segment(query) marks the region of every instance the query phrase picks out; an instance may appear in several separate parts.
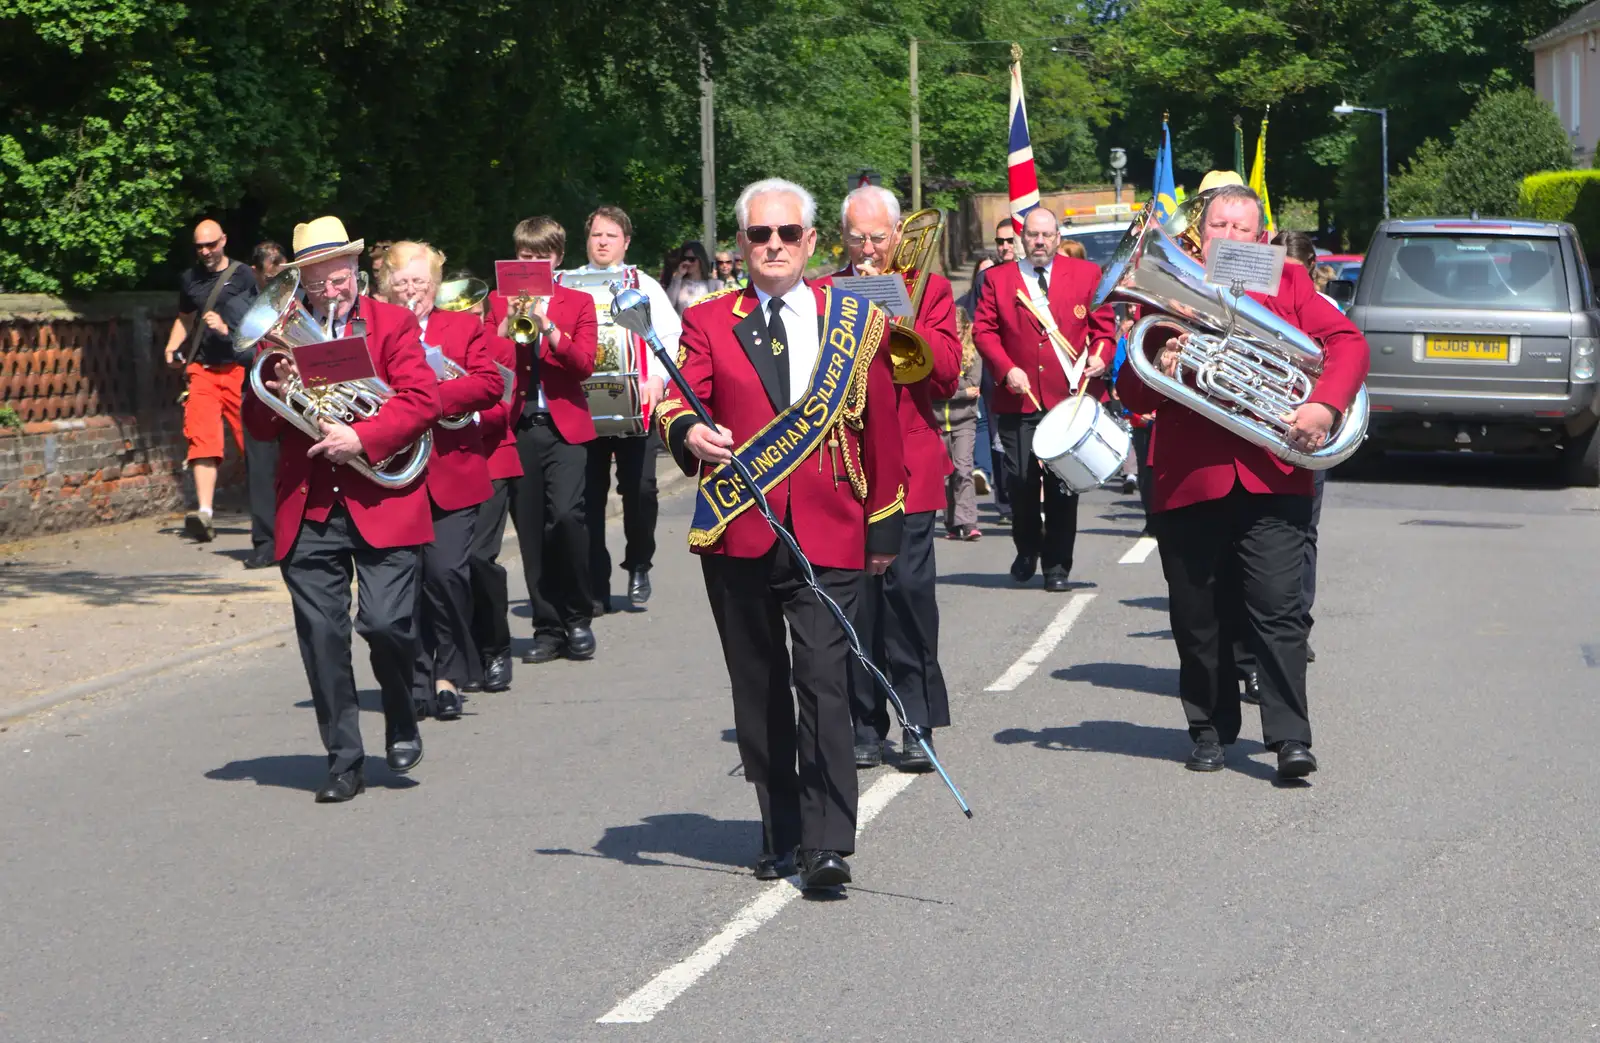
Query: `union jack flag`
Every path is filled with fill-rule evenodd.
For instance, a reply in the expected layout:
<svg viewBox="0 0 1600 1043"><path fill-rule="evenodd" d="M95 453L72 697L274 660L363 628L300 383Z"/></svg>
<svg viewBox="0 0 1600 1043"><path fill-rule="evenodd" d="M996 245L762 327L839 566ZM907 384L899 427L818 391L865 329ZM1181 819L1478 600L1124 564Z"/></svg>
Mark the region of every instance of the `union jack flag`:
<svg viewBox="0 0 1600 1043"><path fill-rule="evenodd" d="M1010 68L1010 117L1008 147L1008 185L1012 218L1015 231L1020 235L1025 214L1041 204L1037 176L1026 115L1020 65L1020 53L1014 55Z"/></svg>

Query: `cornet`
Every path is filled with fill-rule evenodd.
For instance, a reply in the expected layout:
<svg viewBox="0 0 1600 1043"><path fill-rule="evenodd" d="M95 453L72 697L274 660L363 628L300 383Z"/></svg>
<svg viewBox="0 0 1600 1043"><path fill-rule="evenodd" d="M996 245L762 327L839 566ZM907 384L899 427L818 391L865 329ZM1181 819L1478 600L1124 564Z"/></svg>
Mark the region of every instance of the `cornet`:
<svg viewBox="0 0 1600 1043"><path fill-rule="evenodd" d="M319 442L323 437L322 421L348 424L375 416L384 403L394 396L393 389L376 377L343 382L320 388L306 388L296 375L281 383L276 393L265 385L278 358L292 358L294 348L334 339L329 331L318 325L307 307L296 298L301 277L297 268L287 268L271 279L233 331L235 355L260 349L250 370L251 391L266 405L308 437ZM368 479L387 489L405 488L422 475L431 454L432 434L425 431L414 443L375 465L357 457L348 465Z"/></svg>
<svg viewBox="0 0 1600 1043"><path fill-rule="evenodd" d="M525 293L520 295L511 302L508 310L509 328L513 341L519 345L527 345L536 342L541 334L541 329L538 321L534 315L534 310L540 300Z"/></svg>

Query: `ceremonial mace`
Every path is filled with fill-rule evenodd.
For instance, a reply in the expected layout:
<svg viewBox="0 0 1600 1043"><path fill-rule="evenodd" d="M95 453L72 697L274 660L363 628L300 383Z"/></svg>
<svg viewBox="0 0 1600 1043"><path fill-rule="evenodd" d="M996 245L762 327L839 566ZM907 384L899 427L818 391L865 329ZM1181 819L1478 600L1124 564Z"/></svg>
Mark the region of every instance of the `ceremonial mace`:
<svg viewBox="0 0 1600 1043"><path fill-rule="evenodd" d="M798 564L806 585L827 608L846 635L852 653L886 695L905 733L913 736L953 795L967 818L972 818L972 810L936 755L922 727L908 724L904 705L888 680L865 653L857 633L840 607L820 586L796 539L777 518L764 494L746 465L735 453L730 459L732 468L750 491L756 506L776 535L788 549ZM638 289L626 288L619 281L609 284L613 295L611 314L614 321L644 339L699 420L714 430L718 429L716 423L686 380L654 330L648 297Z"/></svg>

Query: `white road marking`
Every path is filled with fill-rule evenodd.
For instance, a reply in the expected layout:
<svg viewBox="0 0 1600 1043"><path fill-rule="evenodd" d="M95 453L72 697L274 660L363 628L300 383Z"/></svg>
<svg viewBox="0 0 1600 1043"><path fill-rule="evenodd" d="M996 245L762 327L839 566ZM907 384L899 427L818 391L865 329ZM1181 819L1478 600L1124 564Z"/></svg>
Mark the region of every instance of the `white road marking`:
<svg viewBox="0 0 1600 1043"><path fill-rule="evenodd" d="M665 970L596 1021L600 1024L635 1024L649 1022L727 956L741 940L761 927L801 894L796 876L773 885L738 911L722 929L685 959ZM859 799L857 834L893 799L907 788L919 776L896 772L879 778Z"/></svg>
<svg viewBox="0 0 1600 1043"><path fill-rule="evenodd" d="M1074 595L1062 608L1031 647L996 680L985 690L989 692L1001 692L1012 691L1028 678L1050 654L1070 629L1089 602L1093 600L1094 594L1081 593Z"/></svg>
<svg viewBox="0 0 1600 1043"><path fill-rule="evenodd" d="M1142 536L1136 540L1135 544L1119 559L1119 564L1141 564L1147 560L1158 545L1154 537Z"/></svg>

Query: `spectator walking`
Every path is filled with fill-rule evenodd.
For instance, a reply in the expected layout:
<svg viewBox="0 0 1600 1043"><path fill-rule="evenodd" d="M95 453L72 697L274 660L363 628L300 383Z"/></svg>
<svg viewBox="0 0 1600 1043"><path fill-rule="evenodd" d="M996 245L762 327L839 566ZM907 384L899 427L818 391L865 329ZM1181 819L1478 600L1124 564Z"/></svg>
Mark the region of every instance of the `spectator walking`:
<svg viewBox="0 0 1600 1043"><path fill-rule="evenodd" d="M731 252L726 250L719 250L715 255L715 280L721 289L737 288L741 289L748 284L748 279L737 272L737 260Z"/></svg>
<svg viewBox="0 0 1600 1043"><path fill-rule="evenodd" d="M275 565L273 549L276 506L275 482L278 460L278 443L276 439L259 440L247 427L244 434L251 527L252 553L243 563L246 569L260 569ZM257 244L252 252L252 269L258 290L263 289L268 281L279 273L287 262L286 253L280 244L269 240ZM247 355L236 360L247 368L254 361Z"/></svg>
<svg viewBox="0 0 1600 1043"><path fill-rule="evenodd" d="M947 539L970 541L980 540L982 534L977 525L977 512L973 468L974 448L977 434L982 361L972 340L970 314L957 309L957 328L962 347L961 372L953 398L934 402L934 410L946 448L955 469L946 478L945 530Z"/></svg>
<svg viewBox="0 0 1600 1043"><path fill-rule="evenodd" d="M229 259L226 253L227 237L216 220L199 221L192 235L197 263L180 275L178 309L164 353L168 366L184 369L187 387L183 397L186 461L194 480L197 506L185 519L185 530L200 543L214 540L213 508L218 469L224 453L225 425L233 429L236 446L244 452L240 405L244 368L234 360L230 331L257 294L256 283L248 266Z"/></svg>
<svg viewBox="0 0 1600 1043"><path fill-rule="evenodd" d="M691 305L703 297L722 288L722 283L713 278L713 270L703 245L697 241L685 242L669 259L669 270L664 271L662 282L675 309L680 316Z"/></svg>

